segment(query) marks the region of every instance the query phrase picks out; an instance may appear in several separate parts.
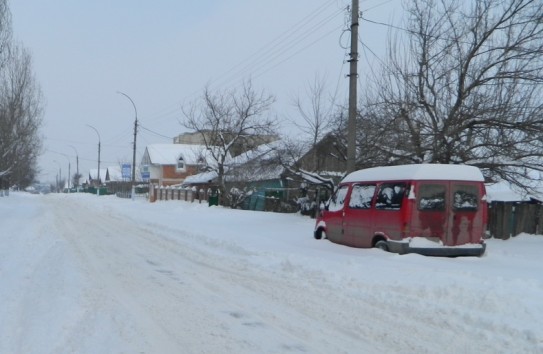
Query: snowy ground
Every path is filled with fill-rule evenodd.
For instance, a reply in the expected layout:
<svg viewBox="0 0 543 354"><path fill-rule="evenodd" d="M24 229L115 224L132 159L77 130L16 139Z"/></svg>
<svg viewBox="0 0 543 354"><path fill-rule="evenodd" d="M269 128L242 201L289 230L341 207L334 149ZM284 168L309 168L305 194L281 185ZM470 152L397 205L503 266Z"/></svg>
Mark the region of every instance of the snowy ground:
<svg viewBox="0 0 543 354"><path fill-rule="evenodd" d="M302 216L234 210L175 201L151 203L90 195L33 195L13 192L0 200L0 353L86 353L404 353L543 353L543 236L522 235L507 241L488 240L487 254L480 258L432 258L415 255L400 256L376 250L353 249L312 238L313 220Z"/></svg>

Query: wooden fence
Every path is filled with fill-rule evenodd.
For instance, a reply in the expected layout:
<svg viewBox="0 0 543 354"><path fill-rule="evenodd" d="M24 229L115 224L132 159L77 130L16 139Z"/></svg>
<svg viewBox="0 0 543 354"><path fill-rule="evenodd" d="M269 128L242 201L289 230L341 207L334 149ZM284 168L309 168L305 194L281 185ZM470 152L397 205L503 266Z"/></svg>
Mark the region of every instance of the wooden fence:
<svg viewBox="0 0 543 354"><path fill-rule="evenodd" d="M211 190L198 189L194 187L190 188L172 187L167 186L167 187L152 185L150 185L149 190L149 201L152 202L159 200L165 201L170 200L180 200L185 201L202 203L203 202L208 202L209 194Z"/></svg>
<svg viewBox="0 0 543 354"><path fill-rule="evenodd" d="M543 220L543 205L537 204L506 202L492 202L489 206L489 212L488 229L490 237L501 239L507 239L520 233L539 234L543 231L543 225L540 224Z"/></svg>
<svg viewBox="0 0 543 354"><path fill-rule="evenodd" d="M488 214L489 218L488 223L488 236L500 239L507 239L521 233L538 234L543 233L543 205L537 204L509 202L493 202L489 205ZM164 201L171 200L177 200L201 203L203 202L208 203L210 190L191 188L169 187L161 187L154 185L150 185L149 192L149 199L151 203L160 200Z"/></svg>

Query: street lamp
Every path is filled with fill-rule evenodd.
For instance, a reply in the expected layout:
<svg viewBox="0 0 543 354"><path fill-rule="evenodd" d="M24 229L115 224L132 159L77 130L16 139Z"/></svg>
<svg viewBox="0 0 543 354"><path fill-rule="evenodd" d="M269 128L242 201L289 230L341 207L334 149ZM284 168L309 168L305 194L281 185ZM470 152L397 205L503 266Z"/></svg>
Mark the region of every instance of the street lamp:
<svg viewBox="0 0 543 354"><path fill-rule="evenodd" d="M58 194L60 189L59 186L61 182L61 166L59 162L55 160L52 161L54 162L58 165L59 169L59 173L57 174L56 185L57 192Z"/></svg>
<svg viewBox="0 0 543 354"><path fill-rule="evenodd" d="M60 154L66 157L68 162L68 171L67 180L68 192L70 191L70 187L71 169L71 164L69 156L65 154Z"/></svg>
<svg viewBox="0 0 543 354"><path fill-rule="evenodd" d="M87 126L91 128L97 133L98 139L98 173L97 171L98 186L97 190L99 194L100 180L100 152L101 142L100 135L98 131L95 127L92 126L87 124Z"/></svg>
<svg viewBox="0 0 543 354"><path fill-rule="evenodd" d="M134 131L133 151L132 172L131 180L132 184L132 199L134 199L135 195L135 177L136 155L136 151L137 131L138 123L136 106L133 100L126 94L122 92L118 91L117 92L117 93L122 95L129 99L133 106L135 112Z"/></svg>
<svg viewBox="0 0 543 354"><path fill-rule="evenodd" d="M77 182L75 186L77 192L77 190L79 183L79 165L78 152L76 148L72 145L68 145L75 151L76 155L76 173L77 179L75 179Z"/></svg>

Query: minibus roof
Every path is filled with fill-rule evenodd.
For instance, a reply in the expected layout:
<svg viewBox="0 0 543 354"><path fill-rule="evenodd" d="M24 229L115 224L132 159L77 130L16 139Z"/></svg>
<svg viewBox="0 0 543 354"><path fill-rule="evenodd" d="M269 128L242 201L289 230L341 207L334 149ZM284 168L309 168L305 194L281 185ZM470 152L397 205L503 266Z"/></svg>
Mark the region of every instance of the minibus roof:
<svg viewBox="0 0 543 354"><path fill-rule="evenodd" d="M484 178L480 170L474 166L443 164L414 164L412 165L404 165L380 167L370 168L356 171L349 174L342 180L342 183L348 182L371 181L404 180L445 180L468 181L476 181L484 182Z"/></svg>

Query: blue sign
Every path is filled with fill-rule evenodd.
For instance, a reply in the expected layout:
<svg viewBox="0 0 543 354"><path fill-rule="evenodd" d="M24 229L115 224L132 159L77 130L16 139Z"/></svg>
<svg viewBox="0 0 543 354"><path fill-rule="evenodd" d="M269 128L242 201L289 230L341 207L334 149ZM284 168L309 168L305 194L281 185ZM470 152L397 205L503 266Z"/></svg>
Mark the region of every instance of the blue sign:
<svg viewBox="0 0 543 354"><path fill-rule="evenodd" d="M125 179L130 179L131 177L131 164L122 164L122 178Z"/></svg>
<svg viewBox="0 0 543 354"><path fill-rule="evenodd" d="M144 182L148 182L150 178L150 172L147 171L147 172L142 171L141 174L142 179Z"/></svg>

